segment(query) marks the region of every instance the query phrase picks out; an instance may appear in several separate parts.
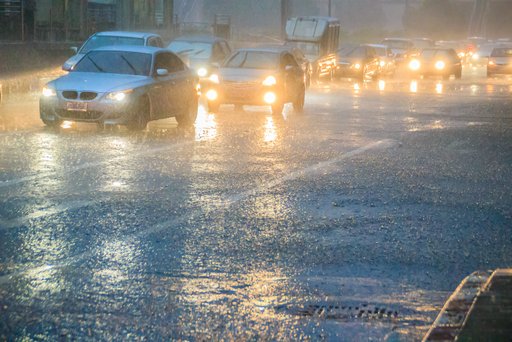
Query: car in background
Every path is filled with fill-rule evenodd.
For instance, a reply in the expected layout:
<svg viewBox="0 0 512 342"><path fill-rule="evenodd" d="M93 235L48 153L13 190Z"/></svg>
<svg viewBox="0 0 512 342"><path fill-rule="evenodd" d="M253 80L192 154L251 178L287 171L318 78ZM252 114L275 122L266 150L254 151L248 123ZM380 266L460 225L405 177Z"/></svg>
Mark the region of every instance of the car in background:
<svg viewBox="0 0 512 342"><path fill-rule="evenodd" d="M126 125L129 130L144 130L148 121L174 116L180 125L190 125L195 122L198 106L198 77L175 54L162 48L138 46L110 46L88 51L68 74L54 80L44 86L40 100L40 118L47 126L58 127L64 121L71 121L97 123L102 126L106 124L115 124Z"/></svg>
<svg viewBox="0 0 512 342"><path fill-rule="evenodd" d="M104 46L127 45L144 46L163 47L163 43L160 35L154 33L136 32L112 31L107 31L105 32L97 32L90 36L80 48L74 47L72 48L76 54L71 57L63 64L62 69L68 71L70 71L79 60L89 51Z"/></svg>
<svg viewBox="0 0 512 342"><path fill-rule="evenodd" d="M375 51L376 55L378 56L379 62L379 75L386 75L391 76L395 74L396 68L396 62L393 56L393 52L388 46L380 44L367 44L367 46L372 47Z"/></svg>
<svg viewBox="0 0 512 342"><path fill-rule="evenodd" d="M487 76L490 77L496 74L512 74L512 44L508 46L495 47L492 51L489 58L487 66Z"/></svg>
<svg viewBox="0 0 512 342"><path fill-rule="evenodd" d="M291 53L295 58L297 62L302 69L304 73L304 80L306 87L306 89L310 87L311 83L312 73L312 67L310 62L302 50L290 44L286 44L282 45L268 45L260 46L266 48L277 49Z"/></svg>
<svg viewBox="0 0 512 342"><path fill-rule="evenodd" d="M169 44L167 48L178 55L189 67L195 70L202 81L207 80L211 74L216 74L217 69L232 52L231 48L227 40L215 36L199 35L193 35L189 36L184 36L176 38Z"/></svg>
<svg viewBox="0 0 512 342"><path fill-rule="evenodd" d="M411 39L403 38L386 38L381 41L381 44L388 46L392 50L396 63L400 64L408 60L411 54L415 52L414 48L414 44Z"/></svg>
<svg viewBox="0 0 512 342"><path fill-rule="evenodd" d="M467 48L467 44L463 41L452 41L442 40L436 42L436 47L443 48L451 48L455 50L460 59L464 62L468 62L471 57L472 53L471 54Z"/></svg>
<svg viewBox="0 0 512 342"><path fill-rule="evenodd" d="M413 44L413 46L418 52L426 48L431 48L435 47L436 44L435 41L429 38L412 38L411 40Z"/></svg>
<svg viewBox="0 0 512 342"><path fill-rule="evenodd" d="M409 68L413 75L425 76L433 76L437 75L447 79L452 75L454 75L456 79L460 79L462 74L462 63L455 50L442 48L428 48L422 50L420 54L409 62Z"/></svg>
<svg viewBox="0 0 512 342"><path fill-rule="evenodd" d="M361 80L377 76L380 70L380 61L374 47L369 45L361 45L353 47L352 49L343 49L338 51L337 65L336 74L335 72L336 77L345 77L354 78Z"/></svg>
<svg viewBox="0 0 512 342"><path fill-rule="evenodd" d="M219 69L218 84L205 92L210 112L216 112L221 104L250 105L270 105L274 114L281 114L285 103L292 102L294 110L301 112L304 106L305 92L306 87L304 79L304 72L292 54L279 48L248 48L235 51Z"/></svg>

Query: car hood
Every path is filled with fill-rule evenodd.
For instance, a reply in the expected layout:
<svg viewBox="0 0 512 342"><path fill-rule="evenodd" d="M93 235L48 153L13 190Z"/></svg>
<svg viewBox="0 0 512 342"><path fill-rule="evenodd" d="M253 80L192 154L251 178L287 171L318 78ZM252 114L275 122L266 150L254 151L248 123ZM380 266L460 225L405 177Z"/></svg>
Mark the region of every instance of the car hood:
<svg viewBox="0 0 512 342"><path fill-rule="evenodd" d="M220 76L221 80L225 81L238 82L259 81L263 81L267 76L276 74L276 70L268 69L255 69L233 68L220 68Z"/></svg>
<svg viewBox="0 0 512 342"><path fill-rule="evenodd" d="M490 60L494 61L497 64L502 64L500 65L508 64L512 64L512 57L490 57Z"/></svg>
<svg viewBox="0 0 512 342"><path fill-rule="evenodd" d="M148 76L128 75L105 73L79 72L70 72L69 74L61 77L49 83L57 90L68 90L85 91L106 92L127 89L135 87L148 78Z"/></svg>
<svg viewBox="0 0 512 342"><path fill-rule="evenodd" d="M364 59L360 57L339 57L338 63L343 64L348 64L363 63L363 61Z"/></svg>

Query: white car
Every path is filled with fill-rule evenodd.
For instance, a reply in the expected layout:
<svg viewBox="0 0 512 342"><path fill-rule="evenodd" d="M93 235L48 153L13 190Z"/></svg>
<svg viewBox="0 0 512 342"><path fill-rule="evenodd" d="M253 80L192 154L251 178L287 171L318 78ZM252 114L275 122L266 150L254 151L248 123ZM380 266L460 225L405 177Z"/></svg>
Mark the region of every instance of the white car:
<svg viewBox="0 0 512 342"><path fill-rule="evenodd" d="M72 48L76 54L68 59L63 65L63 69L67 71L71 70L78 61L89 51L103 46L126 45L146 46L163 47L163 43L161 38L158 34L141 32L107 31L109 32L98 32L90 36L79 49L75 47Z"/></svg>

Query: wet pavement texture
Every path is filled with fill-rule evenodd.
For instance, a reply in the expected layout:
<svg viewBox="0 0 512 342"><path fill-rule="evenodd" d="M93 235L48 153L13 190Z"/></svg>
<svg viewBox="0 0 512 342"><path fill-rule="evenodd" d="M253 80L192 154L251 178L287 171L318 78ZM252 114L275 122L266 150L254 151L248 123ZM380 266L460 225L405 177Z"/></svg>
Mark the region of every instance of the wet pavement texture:
<svg viewBox="0 0 512 342"><path fill-rule="evenodd" d="M420 340L457 284L474 270L507 267L512 264L512 79L508 77L484 78L480 70L466 70L462 80L410 80L398 78L354 83L348 80L317 84L308 91L304 113L295 113L287 106L282 116L272 116L268 108L223 106L218 114L209 113L202 105L193 129L177 128L174 119L151 122L145 132L135 133L113 126L99 132L95 125L70 124L57 130L46 129L38 118L37 94L4 97L0 112L0 339L159 340L166 339L219 340Z"/></svg>

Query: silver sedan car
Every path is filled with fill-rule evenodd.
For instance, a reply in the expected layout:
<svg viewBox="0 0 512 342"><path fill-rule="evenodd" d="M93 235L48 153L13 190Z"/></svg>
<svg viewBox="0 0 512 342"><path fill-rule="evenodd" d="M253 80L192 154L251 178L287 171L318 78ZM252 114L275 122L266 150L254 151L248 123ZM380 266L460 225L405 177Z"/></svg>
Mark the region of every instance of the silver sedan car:
<svg viewBox="0 0 512 342"><path fill-rule="evenodd" d="M111 46L89 51L68 74L50 82L44 87L40 100L40 117L47 126L58 127L64 120L108 124L124 124L131 130L141 130L145 128L148 121L170 117L175 117L179 125L190 125L194 123L197 113L199 88L197 75L184 64L174 53L160 48L136 46Z"/></svg>

